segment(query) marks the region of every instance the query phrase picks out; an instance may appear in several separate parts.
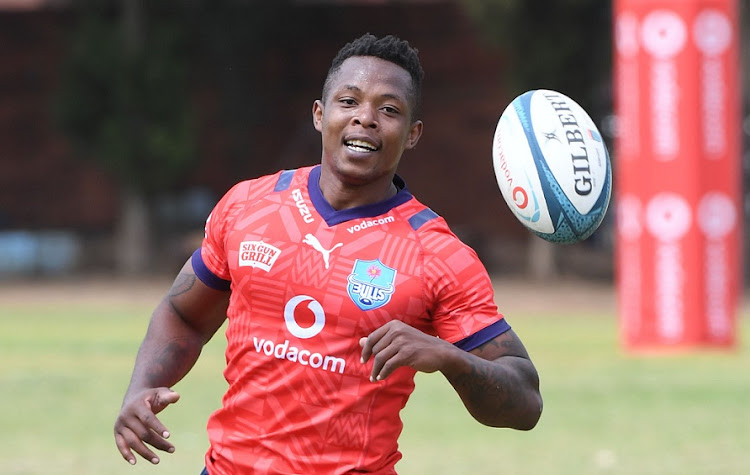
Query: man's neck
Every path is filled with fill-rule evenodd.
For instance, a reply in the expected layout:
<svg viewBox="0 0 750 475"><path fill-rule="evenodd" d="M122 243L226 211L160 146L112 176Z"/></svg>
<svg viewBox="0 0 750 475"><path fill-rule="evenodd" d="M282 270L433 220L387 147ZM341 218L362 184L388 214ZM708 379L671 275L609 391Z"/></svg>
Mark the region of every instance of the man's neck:
<svg viewBox="0 0 750 475"><path fill-rule="evenodd" d="M348 184L338 180L332 179L321 173L319 184L322 193L327 202L336 210L342 210L377 203L388 199L394 196L398 193L398 188L393 182L392 176L388 181L383 180L363 185L356 185Z"/></svg>

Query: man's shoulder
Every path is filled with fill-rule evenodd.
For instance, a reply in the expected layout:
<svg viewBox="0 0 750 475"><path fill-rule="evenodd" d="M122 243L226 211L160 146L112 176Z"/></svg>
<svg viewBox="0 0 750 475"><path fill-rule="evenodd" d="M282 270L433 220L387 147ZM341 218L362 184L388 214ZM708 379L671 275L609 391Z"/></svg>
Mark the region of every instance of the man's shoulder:
<svg viewBox="0 0 750 475"><path fill-rule="evenodd" d="M247 184L244 186L252 186L257 187L265 185L267 186L271 186L278 191L287 188L287 184L291 184L293 181L306 180L314 166L307 166L291 169L285 169L279 170L273 173L247 179L237 184Z"/></svg>
<svg viewBox="0 0 750 475"><path fill-rule="evenodd" d="M286 169L280 170L274 173L246 179L237 183L229 190L227 194L232 196L233 201L241 201L257 199L261 196L275 192L285 191L295 184L307 183L307 179L313 167L309 166L292 169Z"/></svg>
<svg viewBox="0 0 750 475"><path fill-rule="evenodd" d="M453 256L465 256L467 252L472 255L476 254L472 247L463 241L461 237L454 232L444 217L434 210L421 202L416 197L401 206L400 212L403 217L408 222L415 234L426 257L436 257L449 258Z"/></svg>
<svg viewBox="0 0 750 475"><path fill-rule="evenodd" d="M431 208L412 196L412 199L399 206L399 212L403 219L407 221L413 230L418 234L441 232L446 231L450 232L449 226L443 217Z"/></svg>

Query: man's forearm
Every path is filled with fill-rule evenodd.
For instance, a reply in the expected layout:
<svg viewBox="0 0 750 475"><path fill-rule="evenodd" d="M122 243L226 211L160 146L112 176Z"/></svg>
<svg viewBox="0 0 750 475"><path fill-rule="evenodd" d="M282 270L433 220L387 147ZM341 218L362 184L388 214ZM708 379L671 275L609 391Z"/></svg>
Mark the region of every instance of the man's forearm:
<svg viewBox="0 0 750 475"><path fill-rule="evenodd" d="M538 391L539 383L535 368L529 359L513 356L504 356L494 361L489 361L469 353L457 351L454 362L442 372L457 392L470 414L478 421L486 425L496 427L507 427L522 430L532 429L536 424L541 414L542 402Z"/></svg>
<svg viewBox="0 0 750 475"><path fill-rule="evenodd" d="M205 341L205 337L185 323L171 304L167 296L157 307L154 312L145 337L139 349L129 388L128 393L145 388L164 387L170 387L180 381L190 370L198 359Z"/></svg>

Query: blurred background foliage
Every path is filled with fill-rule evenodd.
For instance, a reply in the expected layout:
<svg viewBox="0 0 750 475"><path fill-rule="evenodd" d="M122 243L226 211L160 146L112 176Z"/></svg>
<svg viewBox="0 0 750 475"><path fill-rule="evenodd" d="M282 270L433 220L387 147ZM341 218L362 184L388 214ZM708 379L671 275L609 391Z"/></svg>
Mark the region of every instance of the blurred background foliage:
<svg viewBox="0 0 750 475"><path fill-rule="evenodd" d="M78 156L97 161L122 186L148 194L152 194L181 181L195 163L195 120L189 85L189 26L180 17L158 8L161 2L137 2L123 1L119 6L103 2L87 2L82 5L69 39L68 51L63 65L57 107L57 118L62 129L79 151Z"/></svg>
<svg viewBox="0 0 750 475"><path fill-rule="evenodd" d="M264 117L256 71L248 59L256 56L266 33L278 23L285 2L269 2L261 8L254 2L236 2L229 0L178 2L167 0L135 1L76 1L76 16L70 33L54 108L57 122L77 150L77 156L96 162L120 186L121 210L116 228L116 268L128 275L150 270L164 223L155 218L157 200L179 189L185 178L194 173L197 164L195 78L202 71L210 71L218 87L221 104L222 127L230 143L228 150L238 170L252 148L250 129Z"/></svg>
<svg viewBox="0 0 750 475"><path fill-rule="evenodd" d="M174 259L154 259L166 249L180 248L169 257L185 254L177 241L187 233L198 234L213 203L234 181L308 163L319 156L319 138L309 123L309 106L319 93L330 60L340 45L364 32L398 34L419 46L427 74L423 109L430 114L428 131L401 166L413 192L447 218L456 231L500 272L528 272L532 257L545 255L547 266L577 253L590 260L594 251L602 265L585 275L611 279L612 267L614 202L600 230L579 247L541 249L533 247L546 244L523 230L503 203L491 173L488 142L500 113L512 98L530 89L544 88L562 91L580 103L598 124L616 167L617 157L613 145L616 129L612 95L612 0L559 0L539 3L520 0L350 0L283 0L268 2L253 0L40 0L26 10L0 9L1 51L10 57L0 79L10 99L0 117L7 128L0 157L11 165L0 185L0 231L24 231L28 234L10 237L17 247L0 248L0 259L11 258L32 233L57 230L71 238L84 267L135 273L174 268ZM462 206L435 184L448 178L452 189L472 189ZM747 2L740 2L743 46L749 45ZM24 195L26 187L62 197L52 206L37 194ZM38 178L33 167L60 174L59 184ZM745 184L750 187L750 154L744 152ZM41 103L51 106L54 124L49 124ZM750 120L745 118L745 140L750 142ZM750 194L745 193L745 209L750 209ZM16 101L19 92L29 97Z"/></svg>
<svg viewBox="0 0 750 475"><path fill-rule="evenodd" d="M87 1L77 3L80 10L69 39L57 105L58 118L62 129L81 152L80 156L99 161L120 184L149 194L180 182L195 163L195 115L190 86L190 71L210 71L220 84L224 122L232 144L231 149L237 157L245 157L251 145L247 129L263 120L262 91L258 91L258 73L247 59L257 57L269 30L292 27L283 16L289 2L247 2L226 0L179 2L168 0L135 1L121 0L117 2ZM561 0L544 6L520 0L462 0L463 4L484 38L504 53L512 66L505 71L513 96L537 87L565 91L595 115L610 107L611 61L611 4L595 0Z"/></svg>
<svg viewBox="0 0 750 475"><path fill-rule="evenodd" d="M116 230L117 268L128 274L145 271L157 247L163 222L153 217L159 197L177 190L196 167L196 84L214 83L219 96L221 129L227 142L225 164L241 177L244 163L254 148L252 129L262 126L271 104L264 86L261 67L253 63L269 45L269 34L306 28L307 17L288 14L296 2L261 2L228 0L176 2L171 0L78 1L68 40L55 107L57 122L81 157L96 162L119 185L120 211ZM533 2L502 0L491 1L465 0L459 3L487 43L507 57L508 69L503 71L509 94L516 95L533 88L564 90L595 116L610 112L611 10L609 3L592 0L563 0L546 4L543 9Z"/></svg>
<svg viewBox="0 0 750 475"><path fill-rule="evenodd" d="M612 52L612 5L610 1L592 0L560 0L541 3L521 0L461 0L476 23L484 39L507 54L509 67L507 72L511 93L515 96L532 89L542 88L563 91L578 102L595 118L611 112Z"/></svg>

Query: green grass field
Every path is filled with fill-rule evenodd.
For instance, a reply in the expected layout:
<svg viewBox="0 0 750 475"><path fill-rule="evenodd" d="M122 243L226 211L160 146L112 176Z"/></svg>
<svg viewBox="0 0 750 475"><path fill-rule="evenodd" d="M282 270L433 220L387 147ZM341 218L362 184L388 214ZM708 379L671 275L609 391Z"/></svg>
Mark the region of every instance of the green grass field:
<svg viewBox="0 0 750 475"><path fill-rule="evenodd" d="M561 305L554 314L530 307L526 312L516 310L509 320L526 344L540 372L546 409L538 426L531 432L490 429L475 423L464 410L457 396L439 374L418 375L416 390L403 415L405 426L400 442L404 457L397 467L402 474L750 474L750 356L744 343L734 352L698 352L668 356L650 357L626 355L619 347L613 305L600 310ZM130 298L124 290L121 297L81 298L75 287L48 293L44 288L36 292L0 286L0 460L4 474L199 474L206 446L205 423L208 414L218 406L223 389L223 336L218 335L207 347L194 371L176 387L183 399L162 414L178 450L154 467L142 460L133 468L122 460L115 448L111 430L155 297ZM748 342L750 317L745 309L740 321L740 342Z"/></svg>

